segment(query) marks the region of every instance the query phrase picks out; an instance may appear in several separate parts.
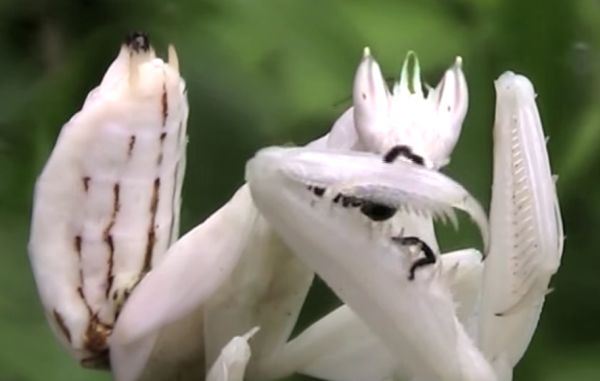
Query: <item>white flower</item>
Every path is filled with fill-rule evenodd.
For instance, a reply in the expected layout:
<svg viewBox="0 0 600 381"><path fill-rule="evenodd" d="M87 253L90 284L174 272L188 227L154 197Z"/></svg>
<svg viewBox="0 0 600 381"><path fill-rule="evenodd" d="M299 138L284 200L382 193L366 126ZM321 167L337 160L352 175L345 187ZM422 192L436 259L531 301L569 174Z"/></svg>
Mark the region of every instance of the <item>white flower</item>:
<svg viewBox="0 0 600 381"><path fill-rule="evenodd" d="M90 92L82 108L63 128L53 151L36 184L29 248L30 259L46 316L57 337L85 367L107 367L108 339L116 319L127 296L143 276L162 259L167 248L178 236L179 203L185 163L186 126L188 109L184 83L179 74L177 57L173 48L169 47L169 59L167 63L157 58L145 35L133 34L123 46L98 87Z"/></svg>

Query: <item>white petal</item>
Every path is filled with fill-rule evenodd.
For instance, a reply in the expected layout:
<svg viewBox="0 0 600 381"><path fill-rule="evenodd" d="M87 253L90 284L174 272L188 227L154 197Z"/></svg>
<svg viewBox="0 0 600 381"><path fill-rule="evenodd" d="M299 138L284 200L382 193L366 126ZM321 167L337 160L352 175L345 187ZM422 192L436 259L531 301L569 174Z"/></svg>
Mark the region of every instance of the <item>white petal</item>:
<svg viewBox="0 0 600 381"><path fill-rule="evenodd" d="M388 193L372 189L357 194L364 197L376 197L378 201L397 202L401 200L430 205L452 199L457 188L445 180L439 180L444 175L434 172L425 176L432 181L414 192L411 187L421 182L403 182L418 171L427 171L421 168L379 167L371 155L350 155L318 153L307 150L272 148L261 151L248 163L246 175L250 185L255 204L293 251L321 276L329 285L361 318L388 347L392 351L400 369L407 369L411 375L443 380L494 380L488 364L472 344L455 316L454 307L450 293L438 276L438 266L420 269L414 282L408 279L408 270L413 262L410 255L358 213L352 213L345 208L336 209L323 197L317 201L306 188L307 184L335 189L337 184L354 183L351 187L337 186L347 190L355 189L362 184L355 177L362 175L371 185L375 178L390 179ZM433 198L427 203L417 200L426 195ZM466 193L460 187L461 203ZM372 171L373 178L363 174Z"/></svg>
<svg viewBox="0 0 600 381"><path fill-rule="evenodd" d="M354 108L352 107L344 112L335 122L328 136L326 147L322 148L357 150L362 150L362 145L359 140L359 137L356 130L354 120ZM319 147L310 147L314 149Z"/></svg>
<svg viewBox="0 0 600 381"><path fill-rule="evenodd" d="M380 152L385 138L390 127L388 123L389 116L390 96L388 88L382 75L378 64L371 55L369 49L365 48L363 58L358 68L355 76L353 93L354 115L355 127L362 144L367 150L375 152Z"/></svg>
<svg viewBox="0 0 600 381"><path fill-rule="evenodd" d="M460 135L463 123L468 107L468 91L466 81L462 69L462 59L457 57L454 65L445 72L444 76L433 92L429 95L430 101L435 103L435 107L437 120L431 128L435 130L437 135L432 143L437 145L434 162L438 163L437 168L447 164Z"/></svg>
<svg viewBox="0 0 600 381"><path fill-rule="evenodd" d="M90 93L82 109L63 128L52 153L36 185L29 249L32 266L46 314L57 336L85 366L96 366L106 360L107 339L117 314L126 297L142 276L160 260L177 233L181 184L184 170L186 130L188 109L184 82L175 70L154 55L145 37L141 36L145 47L137 50L130 45L122 48L120 54L108 70L100 86Z"/></svg>
<svg viewBox="0 0 600 381"><path fill-rule="evenodd" d="M206 381L243 381L246 366L250 358L251 354L250 346L248 344L248 340L253 336L257 329L255 328L243 336L236 336L223 348L220 355L212 366L206 378Z"/></svg>
<svg viewBox="0 0 600 381"><path fill-rule="evenodd" d="M558 268L562 252L563 234L555 187L551 174L543 131L536 105L533 87L527 78L509 72L502 75L496 82L497 100L494 133L494 182L490 215L492 236L492 244L489 257L486 261L480 331L481 347L488 358L492 359L497 370L509 380L512 368L522 356L530 341L536 326L550 279Z"/></svg>

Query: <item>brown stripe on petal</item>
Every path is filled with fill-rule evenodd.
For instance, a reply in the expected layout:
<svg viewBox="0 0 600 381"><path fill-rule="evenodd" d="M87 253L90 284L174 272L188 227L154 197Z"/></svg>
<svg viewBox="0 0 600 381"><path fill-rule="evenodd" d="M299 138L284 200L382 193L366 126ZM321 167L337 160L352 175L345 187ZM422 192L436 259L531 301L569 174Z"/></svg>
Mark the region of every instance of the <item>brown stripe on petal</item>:
<svg viewBox="0 0 600 381"><path fill-rule="evenodd" d="M152 259L153 254L153 250L156 242L156 235L155 231L152 227L148 233L146 249L143 266L142 271L144 273L150 272Z"/></svg>
<svg viewBox="0 0 600 381"><path fill-rule="evenodd" d="M64 319L60 313L55 309L53 311L53 317L59 328L69 343L71 343L72 337L71 339L71 334L64 321Z"/></svg>
<svg viewBox="0 0 600 381"><path fill-rule="evenodd" d="M80 297L85 305L89 315L91 316L92 315L92 311L91 307L88 303L85 297L82 286L80 286L77 288L77 292Z"/></svg>
<svg viewBox="0 0 600 381"><path fill-rule="evenodd" d="M110 254L114 253L114 243L113 238L111 234L109 234L105 236L105 243L108 245L109 251L112 253ZM112 254L110 259L109 257L109 264L112 264Z"/></svg>
<svg viewBox="0 0 600 381"><path fill-rule="evenodd" d="M162 122L163 128L166 124L166 122L168 115L168 98L167 94L166 83L163 82L162 95L161 99L162 113Z"/></svg>
<svg viewBox="0 0 600 381"><path fill-rule="evenodd" d="M83 269L81 264L82 256L82 239L81 235L77 235L74 240L74 245L78 259L79 263L78 265L79 267L79 280L80 286L79 288L80 290L83 284ZM83 299L83 296L81 292L82 297Z"/></svg>
<svg viewBox="0 0 600 381"><path fill-rule="evenodd" d="M116 215L119 210L120 206L120 185L119 183L115 183L113 187L113 216L117 216Z"/></svg>
<svg viewBox="0 0 600 381"><path fill-rule="evenodd" d="M131 135L129 139L128 149L127 154L128 157L131 157L136 141L136 137L135 135Z"/></svg>
<svg viewBox="0 0 600 381"><path fill-rule="evenodd" d="M164 149L164 144L167 134L166 132L162 132L160 135L159 139L160 141L159 154L157 158L157 166L160 167L162 163L164 155L163 151Z"/></svg>
<svg viewBox="0 0 600 381"><path fill-rule="evenodd" d="M159 200L160 178L155 178L153 186L153 190L150 207L150 223L148 229L148 233L146 249L142 269L142 273L148 272L151 268L153 252L156 241L155 224L158 207Z"/></svg>
<svg viewBox="0 0 600 381"><path fill-rule="evenodd" d="M154 181L153 186L153 192L151 200L150 210L151 214L151 219L154 220L156 216L156 214L158 207L159 198L160 182L160 178L156 177Z"/></svg>
<svg viewBox="0 0 600 381"><path fill-rule="evenodd" d="M77 255L80 260L81 257L82 241L82 237L79 235L77 235L74 240L74 245Z"/></svg>
<svg viewBox="0 0 600 381"><path fill-rule="evenodd" d="M113 282L114 278L113 272L114 262L114 243L112 235L108 235L105 239L106 242L109 247L109 252L108 265L106 287L105 293L105 297L108 299Z"/></svg>
<svg viewBox="0 0 600 381"><path fill-rule="evenodd" d="M82 178L83 188L84 186L84 191L87 193L89 190L89 185L91 178L88 176L86 176Z"/></svg>
<svg viewBox="0 0 600 381"><path fill-rule="evenodd" d="M108 300L110 291L111 290L114 278L113 272L115 247L114 240L111 231L114 226L116 222L117 215L119 211L120 207L120 183L115 183L113 187L113 209L111 214L111 218L103 233L104 241L108 248L108 267L106 279L106 286L105 295Z"/></svg>

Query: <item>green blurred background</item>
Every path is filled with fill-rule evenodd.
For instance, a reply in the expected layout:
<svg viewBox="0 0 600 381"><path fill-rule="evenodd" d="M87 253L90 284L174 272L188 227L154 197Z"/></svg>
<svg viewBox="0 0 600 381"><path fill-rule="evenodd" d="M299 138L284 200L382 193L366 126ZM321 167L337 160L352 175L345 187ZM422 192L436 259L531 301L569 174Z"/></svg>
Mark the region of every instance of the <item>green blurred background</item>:
<svg viewBox="0 0 600 381"><path fill-rule="evenodd" d="M600 152L600 1L449 0L441 1L275 0L142 1L66 1L0 0L0 5L0 271L0 381L108 380L108 375L80 369L54 341L44 321L28 264L26 249L33 183L52 147L61 126L80 107L88 91L96 85L117 52L123 36L134 28L148 31L159 54L165 55L168 42L176 44L190 100L188 171L184 191L183 229L187 231L223 203L242 182L244 163L260 146L292 142L300 144L325 133L335 119L349 104L354 72L364 45L370 45L386 76L396 78L407 49L418 51L426 81L434 86L456 55L462 55L470 92L470 109L453 160L446 172L462 183L487 205L491 186L491 133L494 105L493 80L506 69L529 75L536 88L553 168L560 176L558 187L567 238L562 267L552 282L556 290L549 296L532 345L516 371L516 381L600 380ZM320 282L311 292L304 324L337 303ZM479 243L472 228L463 222L460 234L445 229L441 237L447 249Z"/></svg>

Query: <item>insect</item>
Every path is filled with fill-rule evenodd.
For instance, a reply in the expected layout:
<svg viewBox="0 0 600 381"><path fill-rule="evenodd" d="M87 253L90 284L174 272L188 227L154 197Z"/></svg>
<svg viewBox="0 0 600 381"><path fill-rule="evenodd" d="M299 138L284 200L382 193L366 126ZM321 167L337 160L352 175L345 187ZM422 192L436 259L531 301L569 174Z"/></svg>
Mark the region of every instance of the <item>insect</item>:
<svg viewBox="0 0 600 381"><path fill-rule="evenodd" d="M430 99L444 99L431 93L425 98L419 93L420 83L413 78L413 92L399 85L391 95L385 86L378 66L367 50L355 79L354 120L360 145L384 156L313 149L272 147L261 151L247 164L247 176L256 205L296 254L312 267L378 337L356 351L365 356L360 364L372 362L380 366L359 370L366 378L387 379L396 376L421 379L452 380L511 380L513 368L522 356L535 329L551 276L558 270L564 240L558 201L532 85L525 77L508 72L496 81L497 102L494 132L494 182L491 211L489 251L486 241L487 224L477 203L456 184L451 184L434 170L447 162L446 150L456 141L447 131L459 131L457 115L446 112L464 108L455 101L445 100L450 107L438 107ZM484 261L483 278L473 277L474 288L482 288L478 314L458 320L452 302L461 299L460 293L450 293L438 265L419 266L423 261L434 262L435 255L421 234L411 234L410 244L428 245L426 257L413 262L407 260L407 253L390 245L397 235L393 227L374 235L367 224L356 216L309 206L302 191L305 183L394 207L403 206L431 216L451 205L468 212L480 226L489 258ZM435 139L410 142L394 132L420 120L438 120L439 131L427 131ZM326 374L329 379L342 380L347 373L314 358L303 365L314 375ZM315 328L338 324L337 329L346 332L357 325L341 310L316 323ZM392 352L396 368L382 371L380 344ZM317 338L299 336L292 348L327 345ZM423 155L424 167L409 159L407 163L387 163L410 152ZM398 104L411 105L411 115L421 108L428 109L427 117L406 116L407 108L394 109ZM344 358L357 359L354 353L328 357L332 365ZM426 219L417 225L425 230L432 221ZM352 338L364 344L364 336ZM420 273L433 266L428 275Z"/></svg>
<svg viewBox="0 0 600 381"><path fill-rule="evenodd" d="M516 115L516 138L496 139L495 161L508 184L544 183L543 195L536 187L529 186L526 200L493 202L491 226L480 204L461 185L438 171L447 162L459 136L468 100L460 59L447 71L439 85L424 97L416 56L409 52L395 90L391 95L370 52L366 50L355 79L353 106L340 117L329 134L301 148L265 148L246 164L247 181L222 208L178 240L179 197L185 162L187 103L174 49L170 49L168 64L155 58L146 36L137 33L129 38L98 89L91 93L81 112L66 125L37 184L30 248L31 261L47 316L57 336L84 366L109 366L116 380L195 378L204 372L209 380L275 379L297 371L332 380L352 380L352 368L365 379L408 377L412 379L483 380L506 379L520 355L510 344L487 346L485 335L498 335L509 318L515 338L536 324L538 313L529 308L543 300L550 276L556 270L556 251L562 251L562 229L545 149L537 139L541 129L532 95L522 90L523 77L500 77L510 89L499 93L497 127L506 123L505 114ZM534 218L527 238L512 256L497 254L494 262L473 249L440 255L433 227L433 219L456 221L453 207L467 212L480 229L486 253L503 252L497 244L515 227L493 213L518 205L546 216L551 205L554 223L539 231ZM289 336L316 271L346 303L289 342ZM528 266L512 276L501 271L516 260ZM531 166L532 160L516 162L532 150L543 165ZM475 318L482 283L485 297L481 318ZM559 243L531 248L530 239ZM62 185L55 178L67 168L70 175ZM353 332L336 340L328 340L340 332ZM529 339L521 341L520 352L527 346ZM512 314L525 308L527 315ZM515 146L515 139L528 139ZM522 187L513 190L523 196Z"/></svg>

